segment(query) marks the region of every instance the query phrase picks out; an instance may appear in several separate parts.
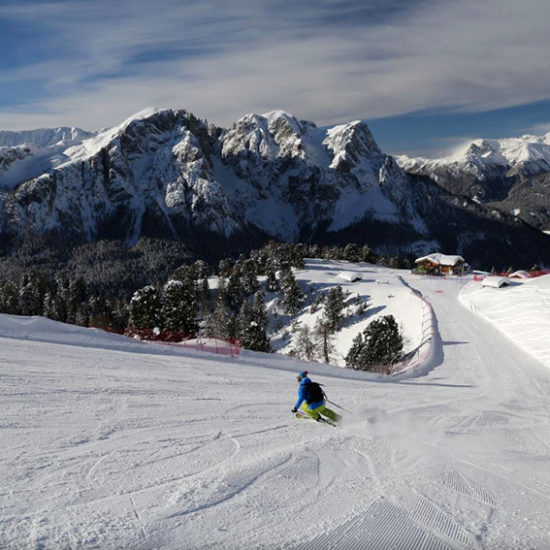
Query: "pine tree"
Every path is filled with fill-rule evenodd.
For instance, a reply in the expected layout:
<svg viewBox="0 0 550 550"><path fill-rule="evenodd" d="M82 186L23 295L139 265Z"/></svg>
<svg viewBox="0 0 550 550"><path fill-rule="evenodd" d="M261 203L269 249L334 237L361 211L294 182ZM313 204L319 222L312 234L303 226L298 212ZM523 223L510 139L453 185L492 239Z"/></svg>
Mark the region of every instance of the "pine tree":
<svg viewBox="0 0 550 550"><path fill-rule="evenodd" d="M83 301L78 308L75 315L74 323L79 326L85 327L89 326L90 314L89 301Z"/></svg>
<svg viewBox="0 0 550 550"><path fill-rule="evenodd" d="M246 260L243 264L241 278L241 282L244 294L244 295L249 296L253 294L258 290L259 286L256 270L255 263L251 260Z"/></svg>
<svg viewBox="0 0 550 550"><path fill-rule="evenodd" d="M218 265L218 273L220 277L222 277L227 278L231 273L234 263L230 258L225 258L221 260L220 261Z"/></svg>
<svg viewBox="0 0 550 550"><path fill-rule="evenodd" d="M215 338L217 335L214 322L214 317L213 313L208 313L203 319L203 326L201 332L202 336L209 338Z"/></svg>
<svg viewBox="0 0 550 550"><path fill-rule="evenodd" d="M111 328L118 330L123 331L128 324L130 305L124 300L119 298L111 300L112 320ZM158 326L158 324L151 326ZM159 301L160 304L160 298Z"/></svg>
<svg viewBox="0 0 550 550"><path fill-rule="evenodd" d="M71 323L75 323L78 316L81 321L81 311L85 304L87 306L87 294L86 283L82 277L79 277L70 281L68 287L68 292L66 304L67 314L67 322Z"/></svg>
<svg viewBox="0 0 550 550"><path fill-rule="evenodd" d="M213 332L212 336L223 339L230 339L236 337L236 321L228 303L228 297L225 285L225 280L223 277L219 277L212 319L213 328Z"/></svg>
<svg viewBox="0 0 550 550"><path fill-rule="evenodd" d="M268 292L275 292L281 289L279 283L277 279L275 269L272 263L273 262L269 262L267 267L266 290Z"/></svg>
<svg viewBox="0 0 550 550"><path fill-rule="evenodd" d="M361 249L361 259L363 262L372 263L376 263L376 255L369 245L365 244Z"/></svg>
<svg viewBox="0 0 550 550"><path fill-rule="evenodd" d="M104 297L103 293L98 295L92 295L89 299L88 303L89 317L89 325L95 327L105 329L109 329L113 327L113 314L111 302Z"/></svg>
<svg viewBox="0 0 550 550"><path fill-rule="evenodd" d="M19 309L22 315L32 316L42 314L42 299L37 281L32 277L26 275L21 278L19 293Z"/></svg>
<svg viewBox="0 0 550 550"><path fill-rule="evenodd" d="M19 314L19 300L18 289L16 285L11 281L7 280L2 284L0 286L0 312L11 314Z"/></svg>
<svg viewBox="0 0 550 550"><path fill-rule="evenodd" d="M328 326L328 329L332 332L336 332L342 328L344 320L344 316L341 314L344 307L344 294L341 286L340 286L330 288L326 298L323 317Z"/></svg>
<svg viewBox="0 0 550 550"><path fill-rule="evenodd" d="M312 338L311 330L308 325L305 325L299 329L297 333L296 342L294 347L297 357L301 359L313 360L315 356L315 344Z"/></svg>
<svg viewBox="0 0 550 550"><path fill-rule="evenodd" d="M317 354L322 357L323 361L326 363L330 363L334 350L334 346L332 338L332 333L329 328L328 323L321 318L317 322L315 326L315 335Z"/></svg>
<svg viewBox="0 0 550 550"><path fill-rule="evenodd" d="M190 276L196 281L208 277L210 271L210 267L204 261L199 259L194 262L190 267Z"/></svg>
<svg viewBox="0 0 550 550"><path fill-rule="evenodd" d="M43 301L42 308L42 312L43 316L56 321L61 321L61 305L59 297L49 290L44 296Z"/></svg>
<svg viewBox="0 0 550 550"><path fill-rule="evenodd" d="M228 279L227 286L227 296L229 305L233 310L235 312L239 311L244 299L245 295L244 289L242 285L242 277L241 279L242 271L241 264L237 261Z"/></svg>
<svg viewBox="0 0 550 550"><path fill-rule="evenodd" d="M357 244L353 243L348 243L344 248L343 255L344 253L344 260L351 262L359 262L361 259L361 252Z"/></svg>
<svg viewBox="0 0 550 550"><path fill-rule="evenodd" d="M195 285L190 273L185 281L175 280L169 280L163 288L161 316L163 327L173 331L182 331L188 334L193 334L197 331L196 319L198 306Z"/></svg>
<svg viewBox="0 0 550 550"><path fill-rule="evenodd" d="M352 345L345 358L346 366L356 369L359 368L359 357L364 345L362 333L358 333L353 340Z"/></svg>
<svg viewBox="0 0 550 550"><path fill-rule="evenodd" d="M205 276L201 281L198 291L198 298L201 316L204 320L210 314L211 310L211 301L210 290L209 286L208 277Z"/></svg>
<svg viewBox="0 0 550 550"><path fill-rule="evenodd" d="M161 321L162 327L172 331L181 331L184 324L183 303L185 297L183 281L179 280L170 280L163 286L161 313Z"/></svg>
<svg viewBox="0 0 550 550"><path fill-rule="evenodd" d="M254 317L252 307L246 299L242 305L237 319L238 333L238 337L241 344L245 349L252 349L254 338Z"/></svg>
<svg viewBox="0 0 550 550"><path fill-rule="evenodd" d="M55 292L59 300L59 321L66 322L68 317L68 313L67 309L69 301L69 281L64 277L58 274L55 281L56 285L56 290Z"/></svg>
<svg viewBox="0 0 550 550"><path fill-rule="evenodd" d="M152 329L160 326L161 301L161 296L160 291L155 287L151 286L147 286L138 290L134 293L130 302L129 311L129 319L128 323L130 327L141 329L148 328Z"/></svg>
<svg viewBox="0 0 550 550"><path fill-rule="evenodd" d="M292 315L296 315L300 310L303 296L297 284L292 270L288 264L287 264L281 268L280 277L280 283L283 294L283 300L282 300L285 313Z"/></svg>
<svg viewBox="0 0 550 550"><path fill-rule="evenodd" d="M363 370L370 370L382 366L386 366L388 373L391 369L391 365L400 358L403 346L403 339L396 321L393 315L387 315L379 319L373 321L367 326L363 332L363 341L361 342L361 333L354 339L352 347L346 357L346 363L353 368Z"/></svg>
<svg viewBox="0 0 550 550"><path fill-rule="evenodd" d="M271 350L270 344L267 335L267 327L268 323L267 318L267 312L263 293L261 291L257 291L254 296L253 305L252 307L253 311L255 331L254 336L253 349L257 351L262 351L267 352Z"/></svg>
<svg viewBox="0 0 550 550"><path fill-rule="evenodd" d="M253 306L247 301L243 302L238 318L239 335L239 339L243 347L250 350L266 352L270 351L270 345L267 336L267 317L263 293L257 292L254 297Z"/></svg>

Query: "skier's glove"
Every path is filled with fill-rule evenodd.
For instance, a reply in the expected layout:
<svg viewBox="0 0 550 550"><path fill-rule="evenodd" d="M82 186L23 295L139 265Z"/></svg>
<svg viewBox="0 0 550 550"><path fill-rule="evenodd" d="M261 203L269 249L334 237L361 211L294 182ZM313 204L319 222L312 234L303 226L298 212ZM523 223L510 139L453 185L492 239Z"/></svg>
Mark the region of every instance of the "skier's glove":
<svg viewBox="0 0 550 550"><path fill-rule="evenodd" d="M294 407L291 412L294 413L298 412L297 411L296 407L295 409Z"/></svg>

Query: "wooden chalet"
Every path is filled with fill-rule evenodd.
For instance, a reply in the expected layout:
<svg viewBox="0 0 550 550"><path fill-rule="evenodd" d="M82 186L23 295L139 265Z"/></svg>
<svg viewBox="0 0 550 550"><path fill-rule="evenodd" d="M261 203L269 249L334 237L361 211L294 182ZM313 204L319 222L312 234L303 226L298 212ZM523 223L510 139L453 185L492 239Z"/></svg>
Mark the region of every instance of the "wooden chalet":
<svg viewBox="0 0 550 550"><path fill-rule="evenodd" d="M415 260L415 264L419 267L423 267L427 273L433 274L456 275L460 275L465 271L466 265L464 258L457 255L447 255L439 253L434 253Z"/></svg>

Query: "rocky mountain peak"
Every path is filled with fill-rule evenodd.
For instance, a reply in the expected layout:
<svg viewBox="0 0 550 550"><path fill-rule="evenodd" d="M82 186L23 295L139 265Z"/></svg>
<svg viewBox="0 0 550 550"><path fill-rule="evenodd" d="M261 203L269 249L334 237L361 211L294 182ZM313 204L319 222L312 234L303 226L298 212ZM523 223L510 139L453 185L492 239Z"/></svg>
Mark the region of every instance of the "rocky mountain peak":
<svg viewBox="0 0 550 550"><path fill-rule="evenodd" d="M336 169L344 163L351 167L356 166L366 159L372 159L382 162L384 155L375 141L367 125L361 121L354 121L346 124L335 126L327 131L327 136L323 143L334 155L332 166Z"/></svg>
<svg viewBox="0 0 550 550"><path fill-rule="evenodd" d="M119 239L131 245L143 235L181 240L202 254L201 247L222 248L230 243L260 243L267 239L336 241L343 239L383 244L388 252L403 248L425 253L424 247L433 247L434 235L442 232L440 224L429 224L430 216L456 216L445 237L449 239L463 226L458 208L472 208L467 202L453 201L445 191L428 183L416 182L389 156L381 152L365 122L356 121L323 129L283 111L244 115L227 130L211 125L185 110L149 109L126 119L122 124L92 135L87 134L77 143L69 141L47 148L41 162L31 149L0 159L0 235L10 251L30 233L81 242L99 239ZM470 153L476 159L492 149L490 141L472 147Z"/></svg>

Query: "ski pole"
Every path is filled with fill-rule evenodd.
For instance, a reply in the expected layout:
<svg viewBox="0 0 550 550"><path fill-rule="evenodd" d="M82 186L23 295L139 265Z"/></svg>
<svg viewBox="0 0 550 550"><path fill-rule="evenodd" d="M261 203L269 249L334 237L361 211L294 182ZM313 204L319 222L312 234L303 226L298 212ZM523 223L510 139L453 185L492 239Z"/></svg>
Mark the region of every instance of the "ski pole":
<svg viewBox="0 0 550 550"><path fill-rule="evenodd" d="M349 413L349 414L353 414L352 412L345 408L327 399L327 402Z"/></svg>

